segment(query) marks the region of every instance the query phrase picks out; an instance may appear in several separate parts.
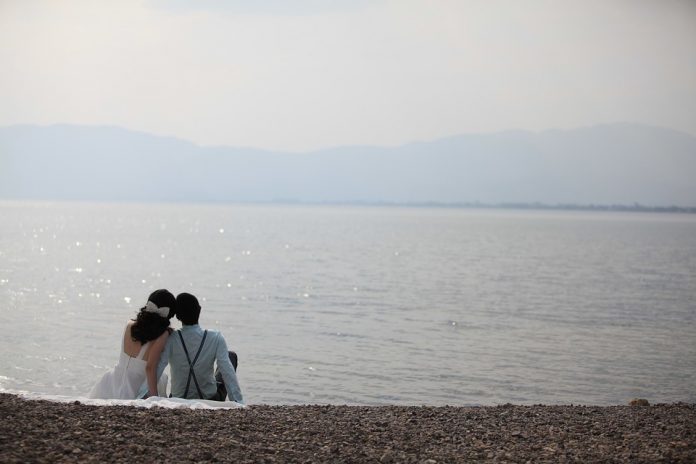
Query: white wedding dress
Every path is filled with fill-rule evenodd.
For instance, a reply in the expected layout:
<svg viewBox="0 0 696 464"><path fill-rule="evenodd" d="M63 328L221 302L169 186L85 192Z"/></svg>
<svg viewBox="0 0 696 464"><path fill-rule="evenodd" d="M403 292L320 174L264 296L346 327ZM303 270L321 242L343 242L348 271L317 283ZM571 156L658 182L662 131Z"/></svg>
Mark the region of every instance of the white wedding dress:
<svg viewBox="0 0 696 464"><path fill-rule="evenodd" d="M119 362L113 369L103 375L103 376L91 390L87 396L88 398L105 399L136 399L141 386L146 382L146 369L147 361L142 359L147 349L151 342L145 343L141 348L137 356L133 357L129 356L124 350L126 331L129 331L127 326L122 341ZM166 396L167 376L163 373L158 382L158 396Z"/></svg>

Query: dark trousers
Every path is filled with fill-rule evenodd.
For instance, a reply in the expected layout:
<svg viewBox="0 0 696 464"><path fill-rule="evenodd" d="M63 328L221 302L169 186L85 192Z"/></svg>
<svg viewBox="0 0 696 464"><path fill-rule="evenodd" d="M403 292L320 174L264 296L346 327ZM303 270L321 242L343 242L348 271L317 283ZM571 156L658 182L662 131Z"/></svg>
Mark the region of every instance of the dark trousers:
<svg viewBox="0 0 696 464"><path fill-rule="evenodd" d="M217 391L214 397L209 399L217 401L225 401L227 396L227 392L222 375L222 374L217 366L215 374L215 377L217 385ZM228 355L231 363L236 373L237 370L238 362L238 358L235 352L229 350Z"/></svg>

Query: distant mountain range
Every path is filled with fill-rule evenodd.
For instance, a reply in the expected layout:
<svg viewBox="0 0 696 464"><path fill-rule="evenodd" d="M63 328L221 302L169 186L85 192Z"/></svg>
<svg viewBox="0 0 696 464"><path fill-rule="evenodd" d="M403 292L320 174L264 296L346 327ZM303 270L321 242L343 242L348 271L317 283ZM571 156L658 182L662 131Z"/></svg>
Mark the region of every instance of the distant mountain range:
<svg viewBox="0 0 696 464"><path fill-rule="evenodd" d="M696 206L696 137L677 131L644 125L614 124L567 130L552 130L541 132L511 131L488 134L471 134L393 147L347 146L298 154L229 147L204 147L185 141L112 127L63 125L45 126L13 126L0 128L0 199L51 199L127 201L257 202L365 203L480 203L611 204L665 206Z"/></svg>

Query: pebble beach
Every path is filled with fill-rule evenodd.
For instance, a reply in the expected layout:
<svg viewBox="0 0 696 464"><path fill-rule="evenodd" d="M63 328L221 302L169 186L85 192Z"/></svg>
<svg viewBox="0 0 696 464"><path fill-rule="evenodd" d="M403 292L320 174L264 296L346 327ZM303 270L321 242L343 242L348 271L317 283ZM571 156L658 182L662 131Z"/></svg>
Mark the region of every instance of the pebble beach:
<svg viewBox="0 0 696 464"><path fill-rule="evenodd" d="M479 407L329 406L273 406L257 405L231 410L146 409L124 406L87 406L78 402L65 404L38 400L26 400L10 394L0 394L0 462L181 462L280 462L297 463L320 462L410 462L415 463L486 462L696 462L696 405L683 403L642 406L522 406L508 405Z"/></svg>

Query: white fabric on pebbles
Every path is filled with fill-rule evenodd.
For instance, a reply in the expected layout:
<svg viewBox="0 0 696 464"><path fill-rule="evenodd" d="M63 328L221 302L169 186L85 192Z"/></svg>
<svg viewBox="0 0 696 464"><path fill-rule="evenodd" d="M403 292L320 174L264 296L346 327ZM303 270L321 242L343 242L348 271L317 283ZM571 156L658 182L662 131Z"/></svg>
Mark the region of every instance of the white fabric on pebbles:
<svg viewBox="0 0 696 464"><path fill-rule="evenodd" d="M244 405L230 401L221 402L219 401L175 398L157 397L151 397L146 399L134 400L110 399L93 399L82 397L75 397L56 395L50 395L19 391L11 391L0 388L0 392L4 393L13 394L28 400L42 400L61 403L78 403L86 405L97 406L129 406L149 409L155 407L171 409L233 409L245 407Z"/></svg>

